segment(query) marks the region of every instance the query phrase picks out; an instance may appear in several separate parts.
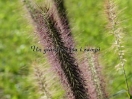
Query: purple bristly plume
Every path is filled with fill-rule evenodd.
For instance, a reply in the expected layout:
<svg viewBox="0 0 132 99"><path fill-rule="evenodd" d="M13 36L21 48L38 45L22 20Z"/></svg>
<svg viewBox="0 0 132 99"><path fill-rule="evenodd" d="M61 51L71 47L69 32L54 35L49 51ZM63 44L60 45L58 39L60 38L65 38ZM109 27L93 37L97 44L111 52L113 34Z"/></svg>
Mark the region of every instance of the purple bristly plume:
<svg viewBox="0 0 132 99"><path fill-rule="evenodd" d="M25 3L26 7L30 14L36 28L38 35L40 36L42 45L46 48L53 49L58 49L57 51L53 51L47 52L47 54L48 58L59 75L63 82L66 82L63 84L68 84L65 86L69 86L70 92L69 90L70 94L69 99L89 99L89 96L87 92L87 88L85 88L85 81L81 74L82 74L76 61L76 60L70 52L68 52L67 48L69 47L68 43L65 42L67 41L63 39L66 39L62 37L66 34L63 35L64 32L69 33L70 36L70 32L66 32L66 30L63 30L65 31L60 33L56 25L57 23L54 17L54 14L50 14L53 13L52 10L45 8L47 7L43 8L39 7L37 9L34 5L33 7L32 4L30 1L26 0L24 0L24 5ZM70 48L72 45L71 43Z"/></svg>

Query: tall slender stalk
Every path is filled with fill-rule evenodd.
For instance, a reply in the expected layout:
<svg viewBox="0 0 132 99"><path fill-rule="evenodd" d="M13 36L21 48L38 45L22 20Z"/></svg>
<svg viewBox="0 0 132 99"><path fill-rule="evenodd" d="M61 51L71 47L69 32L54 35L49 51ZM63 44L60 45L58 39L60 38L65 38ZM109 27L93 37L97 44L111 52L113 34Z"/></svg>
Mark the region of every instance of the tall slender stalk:
<svg viewBox="0 0 132 99"><path fill-rule="evenodd" d="M113 35L115 39L115 42L113 46L116 50L118 53L120 63L115 67L119 70L120 68L123 72L124 77L126 84L127 91L128 93L129 98L130 96L129 87L127 79L127 77L125 69L125 61L126 61L124 57L124 45L122 43L123 33L123 29L120 25L120 23L118 19L118 13L117 15L118 11L117 13L117 7L113 0L106 0L106 12L108 20L108 24L109 24L110 31Z"/></svg>

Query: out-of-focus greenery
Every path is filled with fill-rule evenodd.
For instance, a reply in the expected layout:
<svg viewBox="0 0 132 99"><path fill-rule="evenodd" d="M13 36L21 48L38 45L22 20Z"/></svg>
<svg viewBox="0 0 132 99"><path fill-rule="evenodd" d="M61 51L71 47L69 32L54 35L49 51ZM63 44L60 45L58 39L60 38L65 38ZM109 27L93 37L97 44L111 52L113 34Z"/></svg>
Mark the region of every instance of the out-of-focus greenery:
<svg viewBox="0 0 132 99"><path fill-rule="evenodd" d="M27 75L29 74L28 69L30 65L31 67L32 58L33 60L35 56L30 49L30 47L33 43L33 41L28 30L29 26L26 26L26 21L22 18L24 14L22 11L23 8L22 7L18 1L19 0L0 0L0 99L35 99L37 98L35 94L33 93L35 92L34 90L30 88L31 82L28 82ZM30 31L32 34L33 32Z"/></svg>
<svg viewBox="0 0 132 99"><path fill-rule="evenodd" d="M36 53L33 53L29 46L33 45L38 43L34 41L34 33L31 27L27 21L29 19L25 12L21 3L19 0L0 0L0 99L37 99L37 93L35 89L32 85L29 79L29 69L33 61L41 56ZM100 52L100 62L104 70L104 77L107 83L107 87L108 89L109 95L112 95L119 91L126 89L124 80L123 76L120 72L116 71L115 67L118 63L118 56L111 48L113 38L108 32L105 27L106 25L104 12L104 0L65 0L66 5L70 22L72 29L74 38L76 42L77 48L82 47L91 46L100 47L101 51ZM124 38L124 44L126 52L125 57L127 61L125 68L128 80L131 92L132 90L132 68L131 70L132 62L132 57L131 59L132 51L131 49L132 45L132 36L131 32L132 20L131 16L132 16L131 10L132 8L132 1L128 0L116 0L120 10L121 9L127 8L119 14L121 20L123 19L122 27L126 27L124 29L125 33ZM112 99L127 99L126 93L123 93ZM54 99L58 99L57 97Z"/></svg>

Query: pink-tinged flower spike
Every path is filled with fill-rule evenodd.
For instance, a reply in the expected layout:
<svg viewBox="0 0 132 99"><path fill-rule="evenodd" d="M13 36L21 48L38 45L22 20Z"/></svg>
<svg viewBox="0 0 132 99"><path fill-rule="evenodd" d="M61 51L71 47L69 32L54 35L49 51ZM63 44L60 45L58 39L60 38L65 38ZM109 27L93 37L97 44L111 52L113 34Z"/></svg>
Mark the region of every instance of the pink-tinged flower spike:
<svg viewBox="0 0 132 99"><path fill-rule="evenodd" d="M57 25L58 30L60 30L61 36L64 43L66 47L70 48L74 48L74 43L72 35L70 26L69 21L67 16L67 12L64 5L64 0L51 0L53 4L52 6L53 12L54 15L53 15L55 18Z"/></svg>
<svg viewBox="0 0 132 99"><path fill-rule="evenodd" d="M35 8L30 5L31 3L29 1L25 0L25 4L27 7L31 16L31 17L33 20L37 29L37 31L41 38L42 44L46 47L48 47L54 49L59 49L56 51L47 52L47 57L48 55L49 60L52 60L53 64L51 64L59 69L56 69L60 74L63 81L65 80L67 82L73 96L70 98L68 99L89 99L89 97L87 93L87 89L85 87L85 81L81 75L82 73L79 69L78 64L77 64L75 59L72 55L72 54L68 52L67 47L65 46L63 41L61 37L61 33L56 29L56 23L53 16L49 12L50 10L46 8L38 9Z"/></svg>
<svg viewBox="0 0 132 99"><path fill-rule="evenodd" d="M67 47L65 47L63 42L62 41L60 34L56 29L53 17L51 16L50 16L47 18L48 24L49 22L48 26L51 30L51 37L54 48L58 48L59 49L56 53L56 55L60 64L62 71L63 71L69 85L69 87L70 87L74 97L76 98L74 99L88 99L88 96L86 92L85 83L84 79L81 76L81 71L79 69L75 59L74 60L74 56L73 58L72 55L68 52ZM53 56L52 58L54 58Z"/></svg>
<svg viewBox="0 0 132 99"><path fill-rule="evenodd" d="M82 59L81 67L80 67L83 72L83 74L85 77L87 84L88 91L90 99L107 99L108 97L106 90L105 84L103 78L103 76L101 74L101 68L99 64L97 54L90 52L86 54L84 59Z"/></svg>
<svg viewBox="0 0 132 99"><path fill-rule="evenodd" d="M53 49L54 47L52 43L52 39L49 37L52 37L49 32L48 27L46 27L45 23L45 19L43 14L41 13L43 12L35 8L35 6L33 6L29 0L25 0L27 1L24 1L24 3L29 13L30 14L33 21L34 25L36 28L36 30L38 34L38 36L40 36L41 43L44 47L49 49L51 48ZM63 76L65 76L61 68L61 65L57 57L56 58L56 53L54 52L48 52L47 55L48 58L50 63L52 64L53 68L54 71L57 72L57 73L59 76L62 82L63 84L64 82L65 88L67 88L67 92L68 94L67 96L71 98L68 99L75 99L71 97L74 97L73 96L71 91L72 90L68 89L67 85L68 87L68 84L66 78Z"/></svg>
<svg viewBox="0 0 132 99"><path fill-rule="evenodd" d="M97 79L98 79L98 82L97 82L98 83L98 89L100 91L100 94L97 94L102 97L102 99L108 99L108 93L106 89L106 84L105 84L105 81L103 77L105 77L102 75L102 68L101 66L98 59L98 54L96 53L95 54L91 54L92 57L93 59L93 61L95 66L95 70L96 70L97 77L96 75ZM100 99L101 99L101 98Z"/></svg>
<svg viewBox="0 0 132 99"><path fill-rule="evenodd" d="M96 87L93 80L93 76L90 68L89 67L88 59L85 57L84 59L84 55L83 53L83 58L80 59L79 62L80 60L79 64L80 68L83 73L83 75L86 80L86 86L88 90L87 92L89 95L89 99L98 99L98 96L96 91Z"/></svg>

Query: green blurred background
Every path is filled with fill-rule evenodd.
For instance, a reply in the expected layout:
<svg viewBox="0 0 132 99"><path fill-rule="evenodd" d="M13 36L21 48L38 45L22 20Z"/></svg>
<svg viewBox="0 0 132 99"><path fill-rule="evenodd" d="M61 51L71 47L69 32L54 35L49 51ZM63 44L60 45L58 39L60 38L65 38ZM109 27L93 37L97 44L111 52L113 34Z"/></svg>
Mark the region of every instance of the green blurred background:
<svg viewBox="0 0 132 99"><path fill-rule="evenodd" d="M29 48L33 45L37 45L39 46L35 36L34 35L34 31L30 23L28 15L23 7L22 3L18 0L0 0L0 99L38 99L37 93L30 81L30 70L32 63L36 60L43 61L42 55L39 53L35 53ZM107 83L107 89L110 96L121 90L126 90L126 88L123 76L120 72L116 71L115 66L119 63L117 54L111 48L113 42L113 38L106 29L106 24L104 10L104 0L66 0L65 4L66 4L67 9L70 22L77 48L83 47L90 46L100 47L101 51L100 52L100 64L102 64L105 79ZM132 52L131 47L132 49L132 34L131 30L132 22L132 1L128 0L115 0L120 9L124 9L119 16L121 20L123 20L122 26L124 27L124 31L125 35L123 41L125 48L126 54L125 52L125 57L127 61L125 67L126 72L130 88L130 91L132 91L132 57L131 59ZM121 93L117 96L110 99L127 99L126 93ZM55 99L60 99L56 97Z"/></svg>

